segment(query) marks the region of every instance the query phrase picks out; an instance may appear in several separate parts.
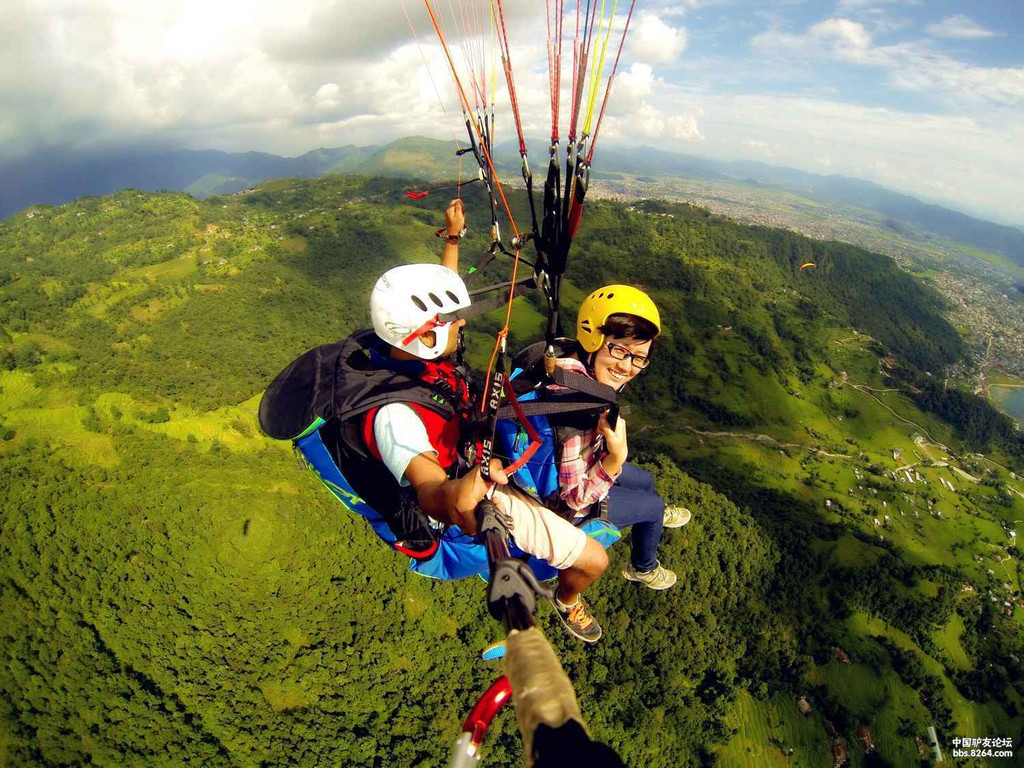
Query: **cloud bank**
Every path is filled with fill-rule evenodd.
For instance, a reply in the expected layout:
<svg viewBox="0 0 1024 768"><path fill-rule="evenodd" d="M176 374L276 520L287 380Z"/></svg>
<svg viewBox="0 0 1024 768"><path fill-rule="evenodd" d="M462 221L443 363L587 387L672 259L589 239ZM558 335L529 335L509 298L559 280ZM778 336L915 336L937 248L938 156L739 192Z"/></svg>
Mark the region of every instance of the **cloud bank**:
<svg viewBox="0 0 1024 768"><path fill-rule="evenodd" d="M601 135L601 142L648 143L668 150L771 160L778 164L864 176L918 194L939 193L968 207L1024 222L1022 131L1024 123L1024 70L1019 59L965 56L965 46L993 44L999 37L964 12L926 18L927 6L911 0L813 0L778 4L767 13L747 6L753 0L656 0L636 11ZM67 0L51 9L34 0L6 0L4 44L0 56L0 161L47 148L105 149L137 145L298 154L322 146L382 143L408 134L461 139L465 130L447 63L421 2L357 3L347 0L296 0L287 4L265 0L155 0L132 4L117 0ZM551 131L544 8L532 0L503 0L525 132L538 137ZM442 20L459 68L476 55L477 44L458 45L460 21L444 9ZM499 125L512 135L506 88L499 70L496 99ZM568 116L572 50L564 48L561 107L563 127ZM609 44L615 47L624 14L622 7Z"/></svg>

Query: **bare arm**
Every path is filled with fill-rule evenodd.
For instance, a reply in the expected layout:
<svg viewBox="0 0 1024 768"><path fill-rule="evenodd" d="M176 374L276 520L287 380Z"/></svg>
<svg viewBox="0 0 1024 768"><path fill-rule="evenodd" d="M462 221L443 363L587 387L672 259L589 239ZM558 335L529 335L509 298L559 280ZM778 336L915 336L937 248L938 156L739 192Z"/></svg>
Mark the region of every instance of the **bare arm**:
<svg viewBox="0 0 1024 768"><path fill-rule="evenodd" d="M424 453L415 457L409 464L404 475L416 492L419 506L430 517L446 524L454 524L470 535L475 534L477 529L475 514L476 506L486 496L487 486L477 466L464 477L450 481L434 453ZM503 486L508 481L497 460L491 461L491 478Z"/></svg>

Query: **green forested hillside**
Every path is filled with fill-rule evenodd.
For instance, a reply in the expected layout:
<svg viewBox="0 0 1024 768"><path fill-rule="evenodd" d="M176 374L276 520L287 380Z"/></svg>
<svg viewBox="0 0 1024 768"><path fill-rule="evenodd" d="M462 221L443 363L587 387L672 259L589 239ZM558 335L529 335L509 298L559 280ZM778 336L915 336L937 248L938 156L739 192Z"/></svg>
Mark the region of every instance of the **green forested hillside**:
<svg viewBox="0 0 1024 768"><path fill-rule="evenodd" d="M501 633L484 608L482 582L439 584L416 577L293 461L289 448L261 436L254 414L263 386L298 353L366 325L367 292L380 271L403 261L436 259L442 200L408 201L399 181L336 176L318 181L272 181L253 193L198 202L182 194L121 193L56 207L38 206L0 223L0 643L0 765L435 765L443 763L465 713L499 670L478 660L481 649ZM631 386L630 443L635 457L657 473L663 495L694 510L690 526L666 533L660 556L681 578L667 594L643 590L619 578L627 548L613 547L610 571L588 594L607 634L593 649L566 639L545 609L540 618L573 679L592 730L635 766L821 765L831 754L825 719L836 726L856 765L918 765L914 737L934 723L945 741L956 735L1020 737L1024 699L1020 551L1006 534L1024 514L1021 483L1003 467L1020 460L1020 438L958 395L924 389L961 350L936 297L879 255L786 232L741 226L686 206L589 203L564 290L567 323L587 290L613 280L645 285L661 306L666 330L652 367ZM513 717L504 715L486 749L485 765L522 762ZM486 201L467 196L472 232L462 250L466 268L486 246ZM513 343L535 339L542 319L538 304L523 302L514 312ZM471 360L485 360L498 317L484 317L468 333ZM873 728L878 752L866 757L854 734L861 723ZM807 694L816 712L803 719L792 702ZM851 654L850 666L836 661L835 646ZM489 266L482 283L508 268Z"/></svg>

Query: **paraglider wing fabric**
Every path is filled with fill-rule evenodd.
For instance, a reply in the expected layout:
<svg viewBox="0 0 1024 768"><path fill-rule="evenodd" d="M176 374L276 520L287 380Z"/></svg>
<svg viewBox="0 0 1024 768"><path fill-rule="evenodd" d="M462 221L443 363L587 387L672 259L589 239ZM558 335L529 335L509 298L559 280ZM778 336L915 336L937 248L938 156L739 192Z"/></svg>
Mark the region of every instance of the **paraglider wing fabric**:
<svg viewBox="0 0 1024 768"><path fill-rule="evenodd" d="M606 549L622 538L622 534L619 528L609 521L601 518L593 518L586 521L580 528L590 537L599 543Z"/></svg>

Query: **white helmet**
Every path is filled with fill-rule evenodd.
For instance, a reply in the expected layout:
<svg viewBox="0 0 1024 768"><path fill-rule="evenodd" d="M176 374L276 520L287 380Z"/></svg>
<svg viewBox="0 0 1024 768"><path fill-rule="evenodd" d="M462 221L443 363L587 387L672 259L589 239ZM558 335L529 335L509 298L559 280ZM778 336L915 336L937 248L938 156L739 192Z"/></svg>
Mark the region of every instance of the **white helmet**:
<svg viewBox="0 0 1024 768"><path fill-rule="evenodd" d="M447 347L453 323L437 321L438 315L469 307L471 302L466 286L457 273L446 267L436 264L408 264L391 269L379 278L371 293L370 310L373 327L377 335L390 345L423 359L432 360L441 357ZM422 334L432 330L437 335L433 347L423 344ZM418 330L420 334L410 339Z"/></svg>

